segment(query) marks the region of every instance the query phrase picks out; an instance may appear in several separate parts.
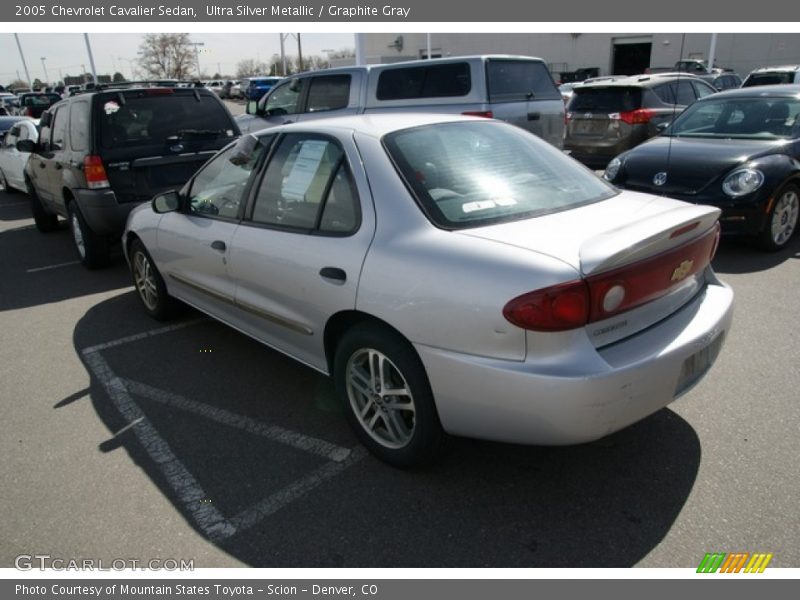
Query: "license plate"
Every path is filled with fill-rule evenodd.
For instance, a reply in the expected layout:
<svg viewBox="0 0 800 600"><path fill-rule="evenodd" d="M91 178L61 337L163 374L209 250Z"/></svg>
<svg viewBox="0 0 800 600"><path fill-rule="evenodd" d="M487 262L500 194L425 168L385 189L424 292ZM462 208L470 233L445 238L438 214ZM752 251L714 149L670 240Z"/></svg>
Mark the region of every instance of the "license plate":
<svg viewBox="0 0 800 600"><path fill-rule="evenodd" d="M702 378L714 363L719 354L722 344L724 336L721 334L705 347L689 357L683 363L674 395L677 396L685 392Z"/></svg>

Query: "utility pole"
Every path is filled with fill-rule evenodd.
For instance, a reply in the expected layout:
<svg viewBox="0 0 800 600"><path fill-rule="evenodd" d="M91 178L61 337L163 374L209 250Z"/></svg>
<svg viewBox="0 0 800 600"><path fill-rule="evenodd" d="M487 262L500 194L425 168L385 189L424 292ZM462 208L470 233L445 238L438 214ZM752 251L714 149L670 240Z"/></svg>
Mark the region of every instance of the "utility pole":
<svg viewBox="0 0 800 600"><path fill-rule="evenodd" d="M97 74L91 47L88 35L88 33L84 33L84 36L88 54L93 78L93 82L96 84L98 83Z"/></svg>
<svg viewBox="0 0 800 600"><path fill-rule="evenodd" d="M302 34L298 33L296 34L298 49L298 60L299 64L298 65L300 73L304 70L303 65L302 51L301 44L301 35Z"/></svg>
<svg viewBox="0 0 800 600"><path fill-rule="evenodd" d="M41 61L43 68L45 79L44 83L46 88L48 86L49 82L49 76L46 67L46 57L41 57Z"/></svg>
<svg viewBox="0 0 800 600"><path fill-rule="evenodd" d="M28 68L25 59L21 44L17 32L14 35L20 55L27 81L28 86L32 88L32 81L30 77Z"/></svg>
<svg viewBox="0 0 800 600"><path fill-rule="evenodd" d="M717 33L712 33L711 37L708 62L707 67L707 72L711 73L714 65L716 49L717 39Z"/></svg>

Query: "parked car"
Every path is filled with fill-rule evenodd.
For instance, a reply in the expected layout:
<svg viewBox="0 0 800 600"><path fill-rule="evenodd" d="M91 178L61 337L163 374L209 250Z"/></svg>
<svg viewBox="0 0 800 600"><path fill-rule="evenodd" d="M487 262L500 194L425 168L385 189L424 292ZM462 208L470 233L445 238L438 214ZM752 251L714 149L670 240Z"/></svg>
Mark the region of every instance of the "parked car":
<svg viewBox="0 0 800 600"><path fill-rule="evenodd" d="M23 120L29 119L26 117L17 116L0 116L0 137L4 136L6 132L12 128L15 124Z"/></svg>
<svg viewBox="0 0 800 600"><path fill-rule="evenodd" d="M233 82L233 84L230 89L229 94L231 99L244 99L244 92L242 88L243 84L242 80L238 80Z"/></svg>
<svg viewBox="0 0 800 600"><path fill-rule="evenodd" d="M643 75L585 84L575 88L571 99L567 106L567 123L564 146L571 156L592 168L602 168L619 153L636 146L655 135L681 111L698 98L712 94L717 91L708 83L685 73Z"/></svg>
<svg viewBox="0 0 800 600"><path fill-rule="evenodd" d="M620 188L663 194L690 202L718 206L722 211L721 221L723 234L750 236L766 250L775 251L786 246L797 229L800 191L800 85L780 85L732 90L701 99L690 107L660 136L616 158L609 163L604 176Z"/></svg>
<svg viewBox="0 0 800 600"><path fill-rule="evenodd" d="M17 110L17 114L37 119L41 117L42 113L55 103L61 100L61 95L54 93L46 93L35 92L31 93L24 93L19 96L19 107Z"/></svg>
<svg viewBox="0 0 800 600"><path fill-rule="evenodd" d="M742 83L742 79L737 73L730 71L724 71L724 72L696 75L700 78L712 85L717 91L724 91L730 89L735 89L741 87Z"/></svg>
<svg viewBox="0 0 800 600"><path fill-rule="evenodd" d="M222 102L209 89L199 88L105 88L101 85L95 90L60 101L43 115L38 143L28 139L17 144L19 150L35 153L28 162L25 173L36 225L41 232L56 230L58 216L68 218L79 258L86 267L95 268L108 263L110 247L121 236L127 215L134 206L162 190L182 185L215 152L239 135L238 127Z"/></svg>
<svg viewBox="0 0 800 600"><path fill-rule="evenodd" d="M205 87L206 87L218 95L222 94L225 84L225 80L212 80L205 82Z"/></svg>
<svg viewBox="0 0 800 600"><path fill-rule="evenodd" d="M715 360L731 321L732 291L717 279L709 266L718 240L717 209L615 189L539 138L509 124L482 118L408 113L352 116L280 126L248 136L222 150L179 191L166 192L130 213L123 244L144 311L158 319L167 319L177 298L334 378L348 418L360 440L379 457L398 466L433 460L449 434L519 443L572 444L597 439L637 421L667 405L697 382Z"/></svg>
<svg viewBox="0 0 800 600"><path fill-rule="evenodd" d="M800 65L788 65L784 66L759 68L751 72L742 83L742 87L747 87L782 84L796 84L800 83Z"/></svg>
<svg viewBox="0 0 800 600"><path fill-rule="evenodd" d="M29 118L17 117L8 131L4 134L0 134L2 141L0 145L0 183L6 192L11 193L17 190L27 192L24 176L24 169L30 154L18 151L16 145L18 141L29 139L35 141L38 137L38 131L35 122Z"/></svg>
<svg viewBox="0 0 800 600"><path fill-rule="evenodd" d="M247 80L247 84L245 96L247 100L255 102L259 100L278 83L284 78L271 76L269 77L252 77Z"/></svg>
<svg viewBox="0 0 800 600"><path fill-rule="evenodd" d="M399 63L330 69L299 74L282 81L257 102L248 102L246 116L239 117L240 128L247 132L292 121L306 121L317 118L363 113L392 112L426 112L473 115L500 119L532 132L559 148L563 144L564 126L564 103L547 66L541 59L521 56L486 55L414 61Z"/></svg>

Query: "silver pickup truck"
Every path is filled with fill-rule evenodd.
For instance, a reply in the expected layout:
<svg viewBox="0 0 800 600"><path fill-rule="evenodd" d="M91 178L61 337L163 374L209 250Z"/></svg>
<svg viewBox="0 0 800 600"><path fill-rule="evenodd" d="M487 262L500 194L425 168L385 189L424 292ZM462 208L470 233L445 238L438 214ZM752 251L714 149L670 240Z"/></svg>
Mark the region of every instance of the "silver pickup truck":
<svg viewBox="0 0 800 600"><path fill-rule="evenodd" d="M338 68L301 73L287 78L258 100L249 102L246 114L236 119L240 129L245 133L283 124L317 118L373 112L419 112L465 114L495 118L514 124L535 134L558 148L562 147L564 128L564 103L546 64L539 58L505 55L485 55L412 61L400 63Z"/></svg>

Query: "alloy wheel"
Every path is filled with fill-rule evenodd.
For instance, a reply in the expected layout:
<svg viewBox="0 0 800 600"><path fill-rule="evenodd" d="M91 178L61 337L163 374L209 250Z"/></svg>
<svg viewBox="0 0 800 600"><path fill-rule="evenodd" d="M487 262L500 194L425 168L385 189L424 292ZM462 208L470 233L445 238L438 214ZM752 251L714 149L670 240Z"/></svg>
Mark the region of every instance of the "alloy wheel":
<svg viewBox="0 0 800 600"><path fill-rule="evenodd" d="M149 259L143 252L136 252L133 258L133 270L135 286L143 302L148 309L152 311L156 310L158 302L158 292L154 272Z"/></svg>
<svg viewBox="0 0 800 600"><path fill-rule="evenodd" d="M792 235L797 225L800 208L800 200L796 191L792 189L785 191L778 200L774 209L771 224L771 232L774 243L779 246L783 246L789 239Z"/></svg>

